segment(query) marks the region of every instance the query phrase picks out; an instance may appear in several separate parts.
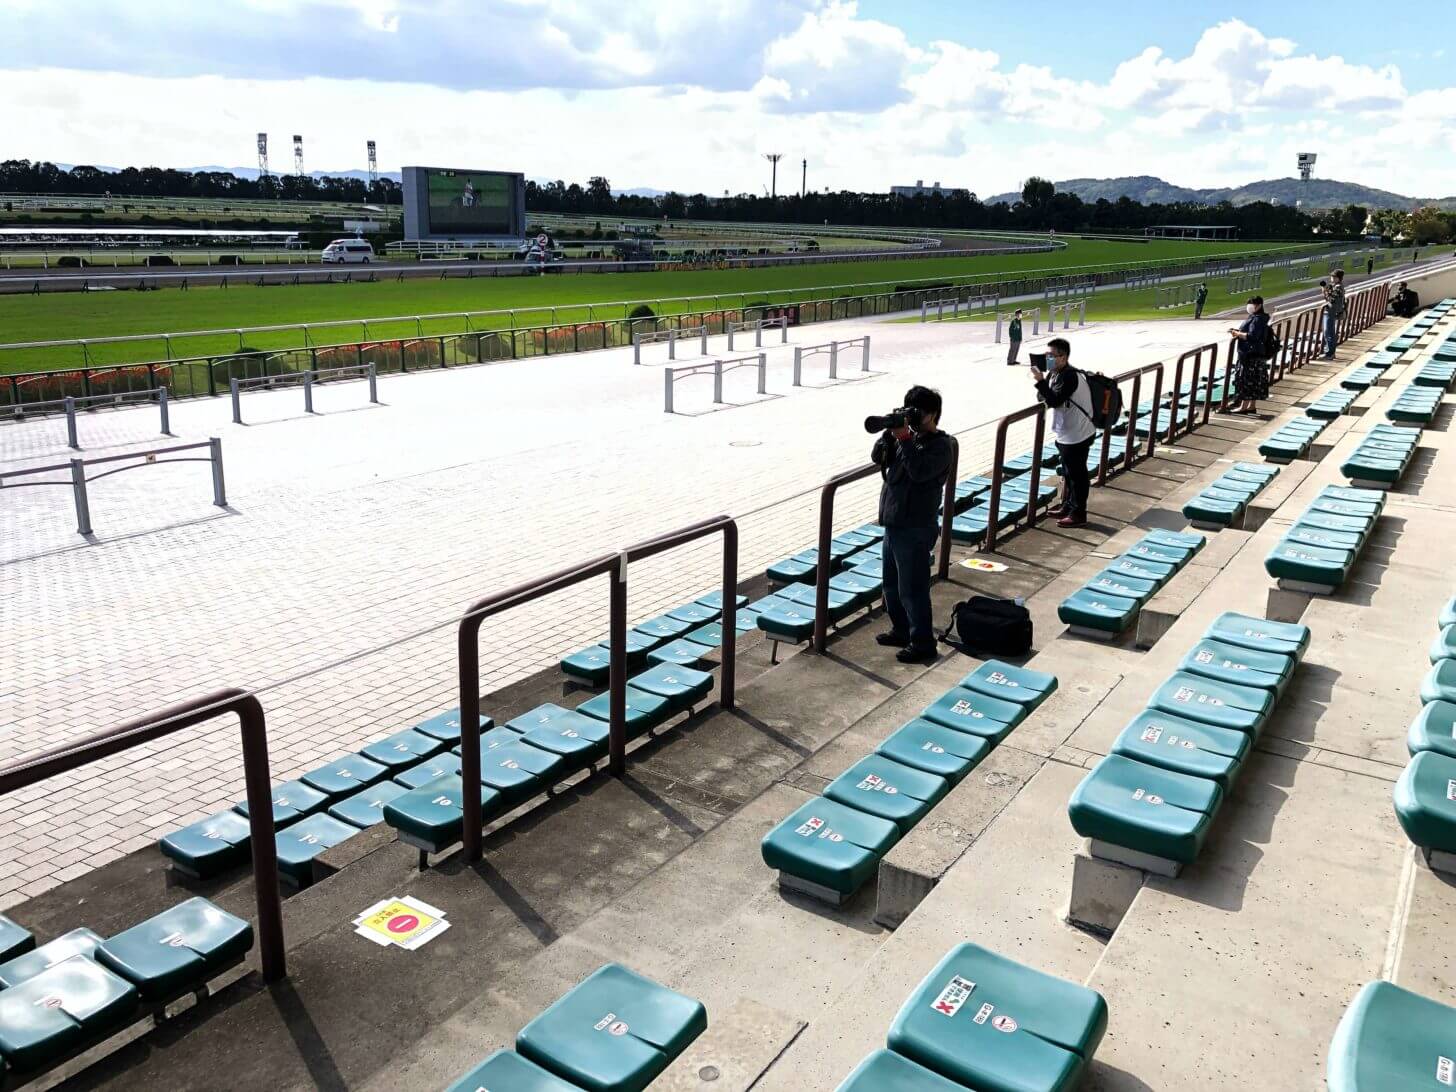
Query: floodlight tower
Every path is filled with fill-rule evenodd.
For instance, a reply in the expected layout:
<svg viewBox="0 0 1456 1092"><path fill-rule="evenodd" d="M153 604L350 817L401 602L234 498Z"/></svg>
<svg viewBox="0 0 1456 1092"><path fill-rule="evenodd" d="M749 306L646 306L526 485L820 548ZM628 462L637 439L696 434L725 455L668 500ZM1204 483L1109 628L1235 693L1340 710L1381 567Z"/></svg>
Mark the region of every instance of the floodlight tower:
<svg viewBox="0 0 1456 1092"><path fill-rule="evenodd" d="M258 132L256 138L259 178L269 176L268 155L268 136L266 132Z"/></svg>
<svg viewBox="0 0 1456 1092"><path fill-rule="evenodd" d="M368 183L372 187L377 180L378 173L377 166L376 141L372 140L367 140L367 167Z"/></svg>
<svg viewBox="0 0 1456 1092"><path fill-rule="evenodd" d="M301 176L304 172L303 147L303 136L294 133L293 138L294 166L295 174Z"/></svg>
<svg viewBox="0 0 1456 1092"><path fill-rule="evenodd" d="M807 193L807 160L806 158L801 161L801 198L805 197Z"/></svg>
<svg viewBox="0 0 1456 1092"><path fill-rule="evenodd" d="M763 156L772 164L771 193L771 199L776 199L776 181L777 165L782 157L782 153L767 153Z"/></svg>
<svg viewBox="0 0 1456 1092"><path fill-rule="evenodd" d="M1317 153L1302 152L1297 154L1297 162L1300 179L1306 183L1310 181L1314 165L1317 158Z"/></svg>

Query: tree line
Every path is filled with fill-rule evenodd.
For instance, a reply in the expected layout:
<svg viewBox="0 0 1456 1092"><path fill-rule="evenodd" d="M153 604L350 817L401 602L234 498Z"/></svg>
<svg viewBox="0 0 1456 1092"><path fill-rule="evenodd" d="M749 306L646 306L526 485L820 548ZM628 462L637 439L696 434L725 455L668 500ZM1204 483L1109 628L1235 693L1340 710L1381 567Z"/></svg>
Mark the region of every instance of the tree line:
<svg viewBox="0 0 1456 1092"><path fill-rule="evenodd" d="M402 187L391 179L381 178L372 183L352 177L272 174L255 179L244 178L227 171L191 171L153 167L130 167L115 171L80 165L66 169L51 163L20 159L0 161L0 193L32 193L62 195L110 195L114 197L224 198L402 204Z"/></svg>

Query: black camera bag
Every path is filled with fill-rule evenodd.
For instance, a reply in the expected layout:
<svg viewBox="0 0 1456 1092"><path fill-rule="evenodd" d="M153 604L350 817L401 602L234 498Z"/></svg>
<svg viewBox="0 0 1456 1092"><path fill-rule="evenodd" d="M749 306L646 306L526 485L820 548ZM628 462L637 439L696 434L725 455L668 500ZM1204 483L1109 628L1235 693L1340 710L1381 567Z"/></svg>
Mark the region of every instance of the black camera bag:
<svg viewBox="0 0 1456 1092"><path fill-rule="evenodd" d="M1001 656L1018 657L1030 652L1033 642L1033 625L1029 611L1012 600L974 596L953 606L951 620L940 637L941 641L962 652L983 651ZM959 639L951 640L952 631Z"/></svg>

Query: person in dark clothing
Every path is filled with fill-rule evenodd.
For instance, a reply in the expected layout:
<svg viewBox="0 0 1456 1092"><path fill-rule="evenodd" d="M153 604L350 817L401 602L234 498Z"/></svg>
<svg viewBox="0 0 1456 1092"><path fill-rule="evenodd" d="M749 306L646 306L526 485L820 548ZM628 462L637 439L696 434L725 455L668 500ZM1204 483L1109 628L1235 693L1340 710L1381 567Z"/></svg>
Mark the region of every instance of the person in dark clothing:
<svg viewBox="0 0 1456 1092"><path fill-rule="evenodd" d="M1039 400L1052 410L1052 433L1059 452L1063 479L1062 505L1052 510L1060 527L1079 527L1085 525L1090 481L1088 458L1096 432L1092 419L1092 402L1089 386L1069 364L1070 344L1065 338L1052 338L1046 346L1047 373L1033 366L1031 372Z"/></svg>
<svg viewBox="0 0 1456 1092"><path fill-rule="evenodd" d="M1023 334L1023 326L1022 321L1023 313L1021 309L1016 309L1010 322L1008 331L1009 345L1008 356L1006 362L1008 366L1017 365L1019 352Z"/></svg>
<svg viewBox="0 0 1456 1092"><path fill-rule="evenodd" d="M1208 290L1205 282L1200 282L1196 287L1194 299L1195 311L1195 319L1200 319L1208 296Z"/></svg>
<svg viewBox="0 0 1456 1092"><path fill-rule="evenodd" d="M1373 275L1374 259L1375 258L1371 257L1367 259L1367 276Z"/></svg>
<svg viewBox="0 0 1456 1092"><path fill-rule="evenodd" d="M1246 304L1247 317L1239 327L1229 329L1230 336L1237 340L1237 368L1234 380L1235 394L1238 401L1228 412L1247 415L1256 414L1258 399L1268 398L1269 382L1268 361L1269 357L1270 319L1264 309L1262 296L1253 296Z"/></svg>
<svg viewBox="0 0 1456 1092"><path fill-rule="evenodd" d="M930 662L937 656L930 597L930 555L939 534L940 508L951 457L951 439L937 428L943 407L940 393L917 384L906 392L903 406L921 411L921 419L914 426L882 433L872 449L871 461L880 467L882 480L878 520L885 529L882 557L883 597L892 628L875 639L880 645L899 648L896 659L908 663Z"/></svg>
<svg viewBox="0 0 1456 1092"><path fill-rule="evenodd" d="M1399 317L1412 318L1421 311L1419 296L1402 281L1395 285L1396 291L1390 300L1388 305L1390 313Z"/></svg>

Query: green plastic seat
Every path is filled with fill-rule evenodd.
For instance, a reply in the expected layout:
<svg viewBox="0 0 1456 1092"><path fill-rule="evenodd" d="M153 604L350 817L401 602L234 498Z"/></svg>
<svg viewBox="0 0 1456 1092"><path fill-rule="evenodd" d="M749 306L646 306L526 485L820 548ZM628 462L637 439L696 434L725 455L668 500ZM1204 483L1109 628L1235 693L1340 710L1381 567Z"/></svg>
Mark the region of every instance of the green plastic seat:
<svg viewBox="0 0 1456 1092"><path fill-rule="evenodd" d="M899 763L878 754L870 754L854 764L824 789L825 797L861 811L896 823L902 833L908 833L951 787L946 779Z"/></svg>
<svg viewBox="0 0 1456 1092"><path fill-rule="evenodd" d="M437 853L461 840L463 808L462 778L454 776L403 793L383 805L384 818L397 832L401 840L420 849ZM483 821L487 821L505 810L502 795L492 788L481 784L478 789Z"/></svg>
<svg viewBox="0 0 1456 1092"><path fill-rule="evenodd" d="M1218 682L1254 687L1270 691L1277 695L1283 691L1291 676L1296 661L1291 654L1262 652L1212 638L1204 637L1194 644L1178 664L1179 670L1206 677Z"/></svg>
<svg viewBox="0 0 1456 1092"><path fill-rule="evenodd" d="M1190 552L1152 542L1139 541L1124 551L1122 556L1140 562L1154 562L1171 565L1177 570L1183 566L1191 555Z"/></svg>
<svg viewBox="0 0 1456 1092"><path fill-rule="evenodd" d="M650 664L667 664L685 667L697 667L705 662L712 651L711 647L699 644L689 639L690 637L680 638L662 645L648 653L647 659Z"/></svg>
<svg viewBox="0 0 1456 1092"><path fill-rule="evenodd" d="M1015 703L992 698L980 693L959 687L953 687L923 711L921 716L942 726L988 739L993 743L1000 743L1027 714L1025 707Z"/></svg>
<svg viewBox="0 0 1456 1092"><path fill-rule="evenodd" d="M1155 529L1146 533L1140 541L1181 549L1190 557L1197 554L1206 544L1206 538L1203 534L1190 532L1177 532L1161 529Z"/></svg>
<svg viewBox="0 0 1456 1092"><path fill-rule="evenodd" d="M383 809L385 804L408 791L406 787L393 781L385 781L369 787L330 806L326 814L360 829L365 829L384 821Z"/></svg>
<svg viewBox="0 0 1456 1092"><path fill-rule="evenodd" d="M1456 624L1456 597L1451 598L1453 599L1448 600L1439 613L1437 623L1438 627L1443 628Z"/></svg>
<svg viewBox="0 0 1456 1092"><path fill-rule="evenodd" d="M1432 751L1420 751L1412 757L1396 783L1393 793L1394 806L1398 820L1412 843L1424 850L1456 854L1456 757Z"/></svg>
<svg viewBox="0 0 1456 1092"><path fill-rule="evenodd" d="M1428 658L1432 664L1456 657L1456 623L1443 627L1433 639L1428 652Z"/></svg>
<svg viewBox="0 0 1456 1092"><path fill-rule="evenodd" d="M325 813L316 813L276 833L275 838L276 855L280 875L297 888L307 887L314 881L313 860L324 851L345 841L359 832L357 827Z"/></svg>
<svg viewBox="0 0 1456 1092"><path fill-rule="evenodd" d="M302 775L300 781L333 800L341 799L386 778L388 771L386 767L367 758L361 754L355 753L338 758L326 765Z"/></svg>
<svg viewBox="0 0 1456 1092"><path fill-rule="evenodd" d="M452 751L437 755L416 765L396 772L392 780L406 788L413 789L448 775L459 775L461 766L461 760L459 755Z"/></svg>
<svg viewBox="0 0 1456 1092"><path fill-rule="evenodd" d="M1170 566L1153 562L1137 561L1120 556L1103 569L1101 573L1112 576L1148 582L1160 587L1167 582L1175 570Z"/></svg>
<svg viewBox="0 0 1456 1092"><path fill-rule="evenodd" d="M1257 737L1274 702L1274 695L1267 690L1218 682L1185 671L1176 671L1155 690L1149 702L1149 707L1219 727L1242 731Z"/></svg>
<svg viewBox="0 0 1456 1092"><path fill-rule="evenodd" d="M990 752L992 744L986 738L944 727L924 718L916 718L896 730L876 747L876 753L908 767L944 778L952 785L959 783Z"/></svg>
<svg viewBox="0 0 1456 1092"><path fill-rule="evenodd" d="M1057 690L1057 680L1054 675L1016 666L997 660L987 660L972 672L961 679L958 685L996 699L1021 705L1030 713Z"/></svg>
<svg viewBox="0 0 1456 1092"><path fill-rule="evenodd" d="M628 739L636 738L667 721L677 710L667 698L641 690L628 684L625 696L625 723ZM579 706L577 711L585 715L610 724L610 692L604 692Z"/></svg>
<svg viewBox="0 0 1456 1092"><path fill-rule="evenodd" d="M831 591L852 596L855 609L863 609L871 606L879 599L882 591L883 579L850 569L831 577L829 585Z"/></svg>
<svg viewBox="0 0 1456 1092"><path fill-rule="evenodd" d="M1380 515L1384 505L1384 494L1371 494L1367 499L1361 500L1340 499L1326 496L1317 496L1310 504L1308 510L1342 516L1366 521L1367 525Z"/></svg>
<svg viewBox="0 0 1456 1092"><path fill-rule="evenodd" d="M1126 599L1096 591L1084 586L1065 598L1058 606L1058 618L1068 626L1116 634L1124 632L1135 622L1140 608L1140 602L1135 599Z"/></svg>
<svg viewBox="0 0 1456 1092"><path fill-rule="evenodd" d="M659 643L681 637L698 624L679 620L664 614L631 627L631 631L648 637Z"/></svg>
<svg viewBox="0 0 1456 1092"><path fill-rule="evenodd" d="M772 583L784 584L814 579L817 568L817 548L813 548L782 560L768 567L765 574Z"/></svg>
<svg viewBox="0 0 1456 1092"><path fill-rule="evenodd" d="M0 989L11 989L33 978L59 963L76 956L91 958L103 938L88 928L77 928L8 961L0 966Z"/></svg>
<svg viewBox="0 0 1456 1092"><path fill-rule="evenodd" d="M662 643L665 639L630 628L626 632L624 642L628 664L640 663L647 653ZM610 651L611 645L609 636L596 643L601 647Z"/></svg>
<svg viewBox="0 0 1456 1092"><path fill-rule="evenodd" d="M13 1069L20 1072L40 1068L86 1041L115 1029L132 1016L138 1005L137 987L87 957L75 955L14 988L0 991L0 1056Z"/></svg>
<svg viewBox="0 0 1456 1092"><path fill-rule="evenodd" d="M451 745L458 745L460 737L460 714L457 706L419 723L413 728L416 731ZM491 717L481 714L479 718L479 730L483 732L490 729L494 723Z"/></svg>
<svg viewBox="0 0 1456 1092"><path fill-rule="evenodd" d="M1070 1092L1078 1086L1105 1032L1108 1017L1106 1001L1095 990L1049 975L969 942L954 946L907 999L892 1023L886 1041L890 1050L977 1092Z"/></svg>
<svg viewBox="0 0 1456 1092"><path fill-rule="evenodd" d="M666 617L677 621L686 623L692 628L717 620L721 613L721 608L706 605L697 601L693 601L682 605L667 612Z"/></svg>
<svg viewBox="0 0 1456 1092"><path fill-rule="evenodd" d="M564 776L565 762L561 756L518 741L497 746L481 754L481 783L500 794L505 807L509 808L551 788L559 777Z"/></svg>
<svg viewBox="0 0 1456 1092"><path fill-rule="evenodd" d="M985 537L989 522L989 510L983 507L973 507L953 518L951 531L953 540L961 543L974 544L981 542Z"/></svg>
<svg viewBox="0 0 1456 1092"><path fill-rule="evenodd" d="M1456 703L1456 660L1444 659L1433 665L1423 679L1419 691L1420 700L1426 704L1437 701Z"/></svg>
<svg viewBox="0 0 1456 1092"><path fill-rule="evenodd" d="M1363 540L1367 536L1371 526L1371 520L1310 509L1306 509L1297 521L1300 526L1357 535Z"/></svg>
<svg viewBox="0 0 1456 1092"><path fill-rule="evenodd" d="M1278 653L1293 656L1297 662L1302 659L1310 643L1310 628L1300 623L1279 622L1234 612L1225 612L1217 617L1205 631L1205 636L1256 651Z"/></svg>
<svg viewBox="0 0 1456 1092"><path fill-rule="evenodd" d="M1333 592L1343 584L1354 561L1353 551L1317 547L1285 539L1277 543L1266 558L1265 567L1270 576L1284 582L1296 584L1303 590Z"/></svg>
<svg viewBox="0 0 1456 1092"><path fill-rule="evenodd" d="M1424 751L1433 751L1456 759L1456 703L1445 701L1434 701L1424 705L1412 721L1407 734L1407 747L1411 755Z"/></svg>
<svg viewBox="0 0 1456 1092"><path fill-rule="evenodd" d="M826 798L814 798L797 809L765 836L761 844L761 853L766 866L843 895L852 894L875 874L879 860L900 838L900 828L894 823Z"/></svg>
<svg viewBox="0 0 1456 1092"><path fill-rule="evenodd" d="M272 816L275 828L280 828L324 808L329 798L300 781L290 781L271 786ZM244 817L249 815L248 803L245 799L233 804L233 810Z"/></svg>
<svg viewBox="0 0 1456 1092"><path fill-rule="evenodd" d="M1216 527L1227 527L1233 525L1242 514L1246 504L1242 499L1221 499L1214 495L1208 489L1184 503L1182 514L1196 525Z"/></svg>
<svg viewBox="0 0 1456 1092"><path fill-rule="evenodd" d="M1092 591L1121 598L1135 600L1141 603L1152 596L1157 590L1159 586L1157 582L1126 575L1105 568L1083 586Z"/></svg>
<svg viewBox="0 0 1456 1092"><path fill-rule="evenodd" d="M392 771L411 766L446 749L450 743L458 741L458 734L449 740L442 740L408 728L365 746L360 752L365 757L388 768Z"/></svg>
<svg viewBox="0 0 1456 1092"><path fill-rule="evenodd" d="M719 612L720 616L724 605L724 602L721 589L717 589L697 597L693 602ZM735 593L734 598L735 604L739 609L748 603L748 596Z"/></svg>
<svg viewBox="0 0 1456 1092"><path fill-rule="evenodd" d="M1213 779L1226 791L1251 747L1250 738L1242 732L1218 728L1156 710L1145 710L1130 722L1113 744L1111 753L1180 773Z"/></svg>
<svg viewBox="0 0 1456 1092"><path fill-rule="evenodd" d="M201 985L241 960L254 944L251 923L222 910L203 897L195 897L178 904L103 942L96 951L95 960L136 986L142 1000L150 1002L166 999Z"/></svg>
<svg viewBox="0 0 1456 1092"><path fill-rule="evenodd" d="M713 676L709 673L682 666L668 664L655 666L631 678L628 682L632 688L666 698L676 711L691 708L710 694L713 687Z"/></svg>
<svg viewBox="0 0 1456 1092"><path fill-rule="evenodd" d="M1358 551L1363 544L1363 536L1355 533L1330 530L1297 522L1283 535L1284 541L1331 550Z"/></svg>
<svg viewBox="0 0 1456 1092"><path fill-rule="evenodd" d="M210 878L245 860L249 852L251 828L248 820L236 811L229 810L208 817L164 836L159 842L159 849L183 872L201 879Z"/></svg>
<svg viewBox="0 0 1456 1092"><path fill-rule="evenodd" d="M835 1092L965 1092L965 1086L949 1080L900 1055L880 1048L864 1058L837 1088Z"/></svg>
<svg viewBox="0 0 1456 1092"><path fill-rule="evenodd" d="M814 606L785 600L779 605L759 613L756 618L756 626L772 639L794 643L806 641L813 634L815 610ZM850 600L847 596L841 601L847 606Z"/></svg>
<svg viewBox="0 0 1456 1092"><path fill-rule="evenodd" d="M583 716L582 714L554 703L544 703L506 722L505 728L519 735L524 735L535 729L546 727L558 722L574 720Z"/></svg>
<svg viewBox="0 0 1456 1092"><path fill-rule="evenodd" d="M35 948L35 939L30 931L4 915L0 913L0 963L5 963Z"/></svg>
<svg viewBox="0 0 1456 1092"><path fill-rule="evenodd" d="M495 1052L447 1087L446 1092L560 1092L580 1092L578 1086L568 1083L511 1050L502 1049Z"/></svg>
<svg viewBox="0 0 1456 1092"><path fill-rule="evenodd" d="M1116 754L1102 759L1074 790L1068 806L1069 819L1078 835L1164 860L1186 864L1197 858L1224 795L1217 781L1174 771Z"/></svg>
<svg viewBox="0 0 1456 1092"><path fill-rule="evenodd" d="M570 654L560 660L559 665L563 673L582 680L594 686L600 686L608 681L610 670L610 650L606 645L597 644Z"/></svg>
<svg viewBox="0 0 1456 1092"><path fill-rule="evenodd" d="M609 745L610 726L606 723L570 710L560 710L564 715L552 716L544 723L525 732L522 737L523 742L533 747L561 756L566 761L566 769L573 770L596 761L607 753Z"/></svg>
<svg viewBox="0 0 1456 1092"><path fill-rule="evenodd" d="M521 1029L516 1040L516 1052L574 1085L592 1092L640 1092L707 1028L707 1014L701 1003L656 983L618 964L609 963L593 973Z"/></svg>
<svg viewBox="0 0 1456 1092"><path fill-rule="evenodd" d="M713 622L691 631L684 639L708 649L716 649L722 645L722 629L721 622ZM736 635L740 636L756 629L756 615L741 610L736 613L734 629Z"/></svg>

